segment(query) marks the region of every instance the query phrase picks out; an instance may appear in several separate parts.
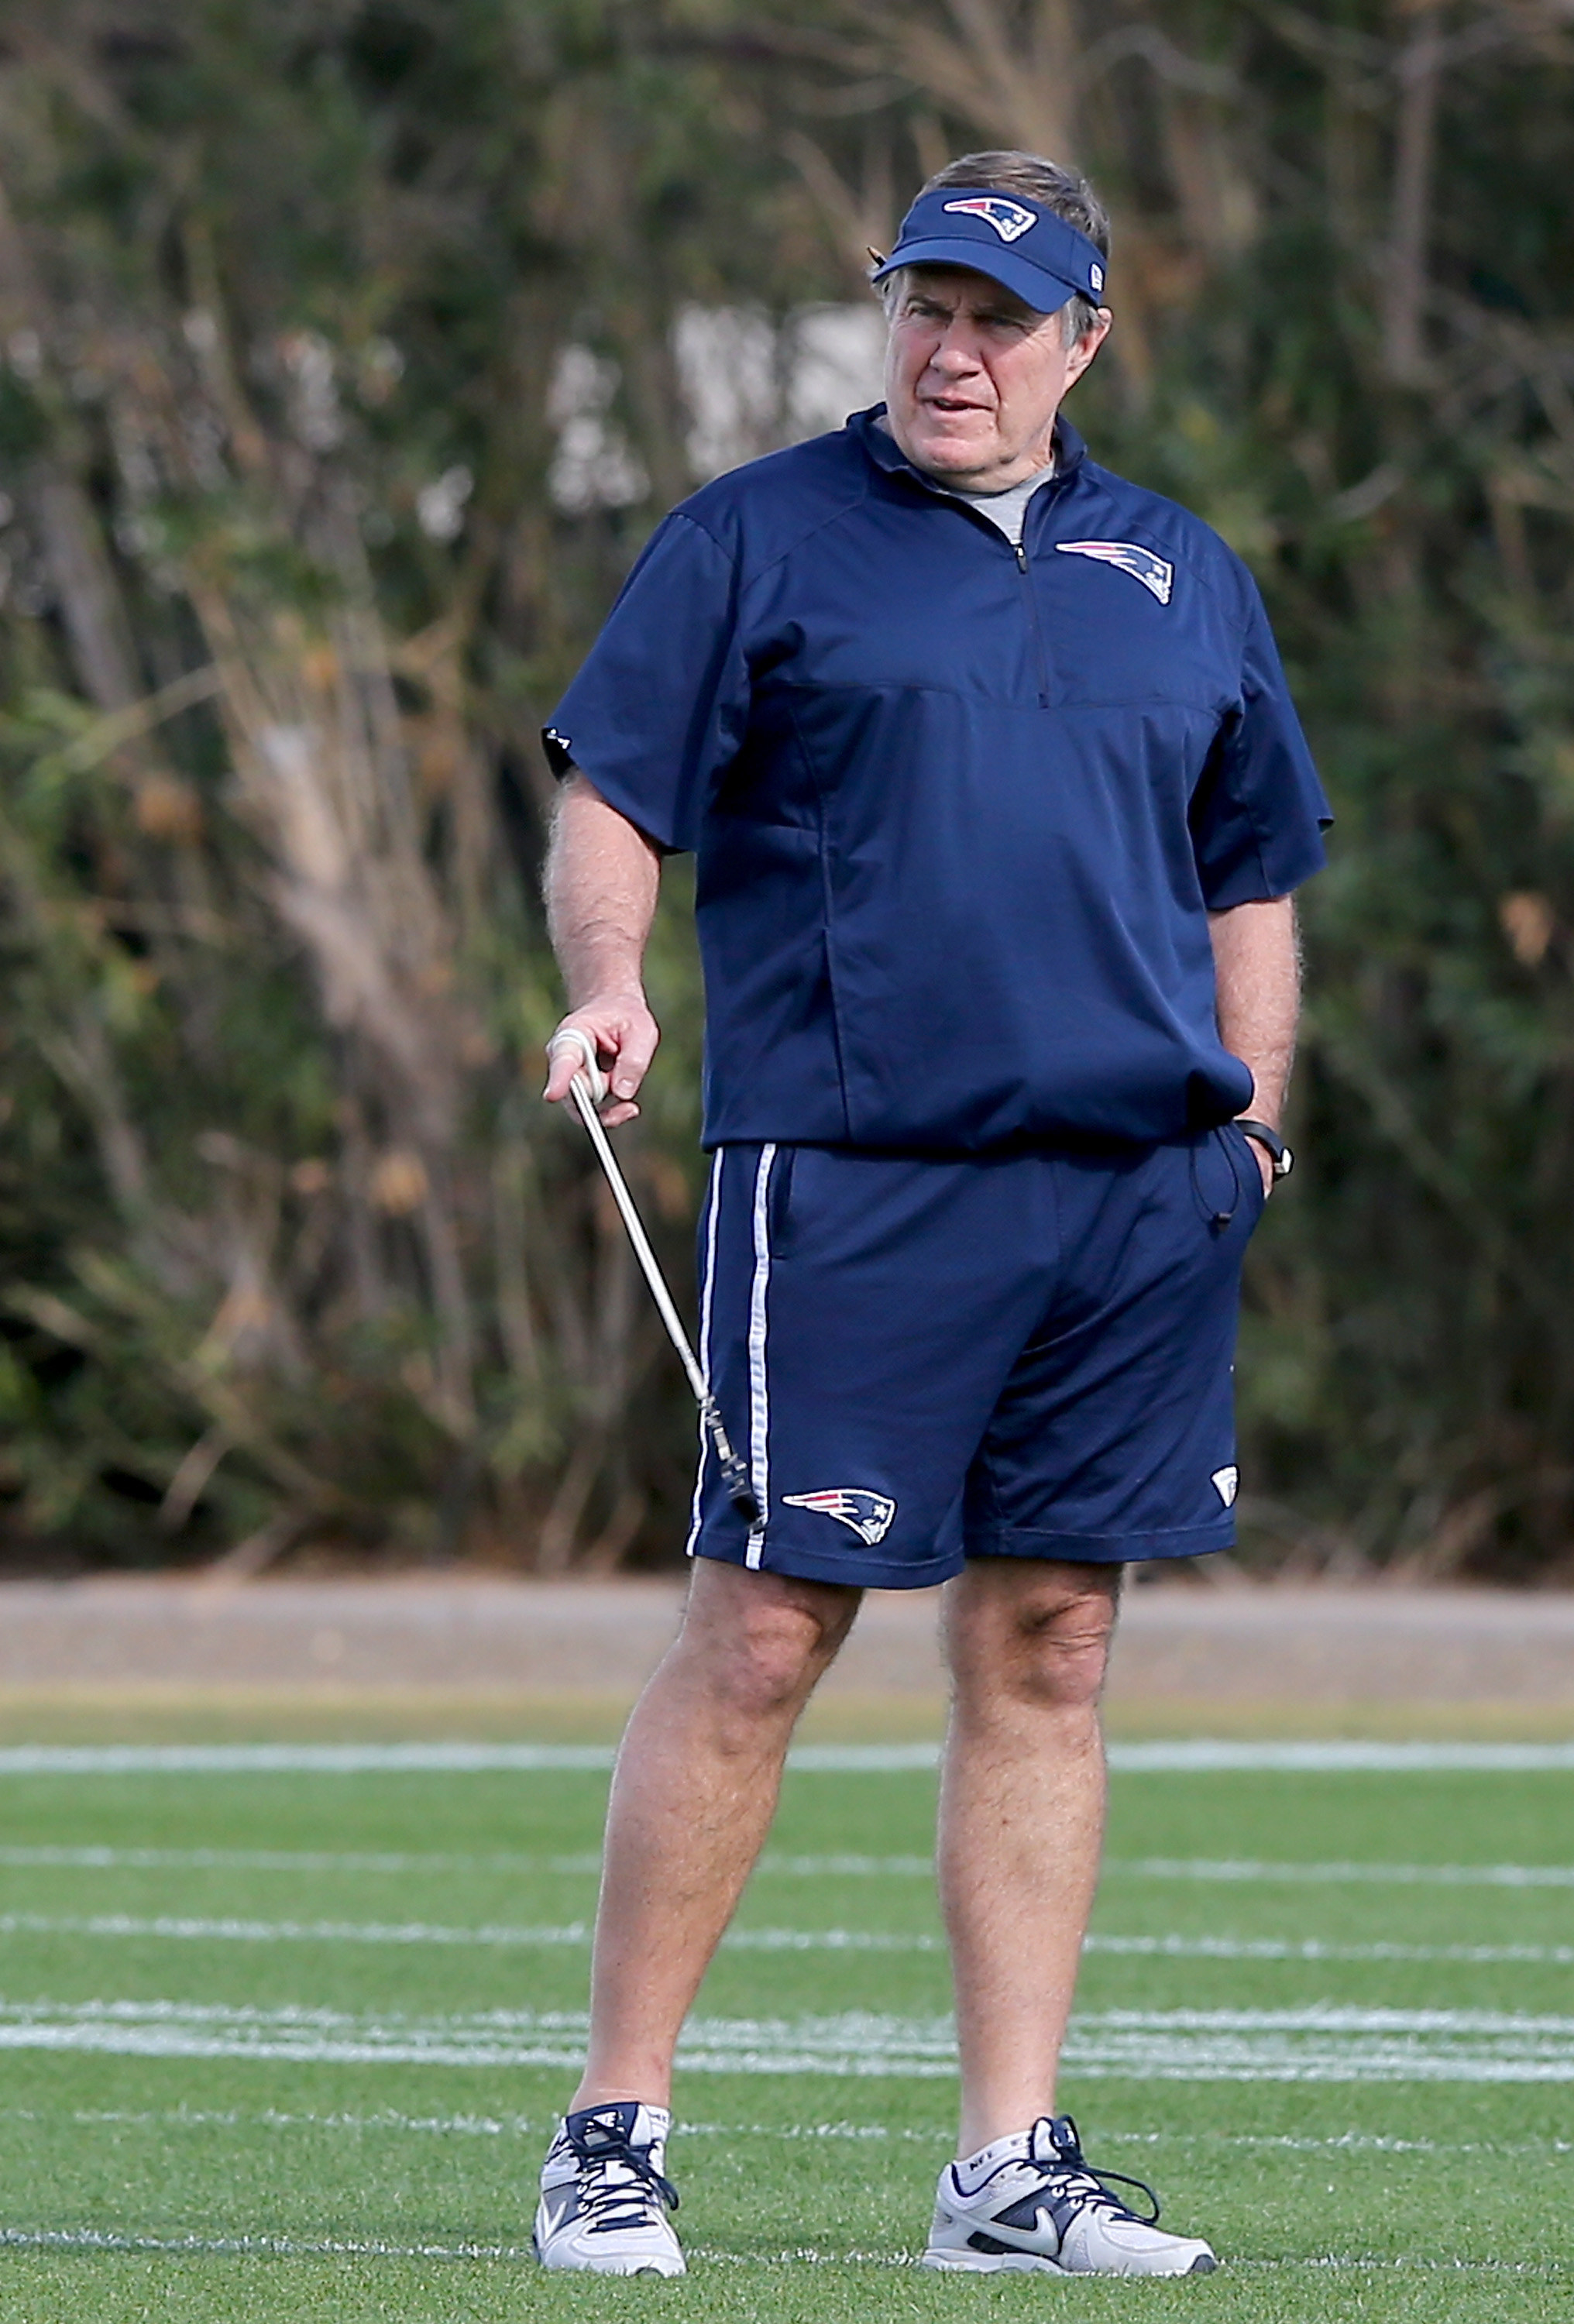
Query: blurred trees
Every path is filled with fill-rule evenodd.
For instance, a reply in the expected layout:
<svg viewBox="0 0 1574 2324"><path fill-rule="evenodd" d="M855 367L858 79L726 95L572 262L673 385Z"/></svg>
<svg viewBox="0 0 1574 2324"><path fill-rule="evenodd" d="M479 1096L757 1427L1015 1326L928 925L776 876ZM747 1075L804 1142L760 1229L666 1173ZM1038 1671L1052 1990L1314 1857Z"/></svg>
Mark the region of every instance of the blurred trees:
<svg viewBox="0 0 1574 2324"><path fill-rule="evenodd" d="M1333 869L1307 895L1312 988L1300 1092L1302 1171L1258 1237L1241 1369L1248 1540L1257 1553L1533 1573L1568 1563L1574 1335L1565 1189L1574 1168L1574 687L1568 547L1574 493L1573 236L1565 193L1574 14L1561 0L66 0L0 8L0 895L9 1002L0 1034L0 1481L16 1533L120 1559L224 1554L245 1571L303 1542L598 1563L672 1550L693 1439L681 1393L575 1139L536 1104L538 1044L557 1013L532 886L547 793L534 734L651 521L710 465L819 423L803 383L922 175L957 150L1023 142L1090 169L1116 214L1115 336L1076 415L1100 456L1199 508L1256 567L1340 817ZM680 1276L694 1200L697 1010L677 868L652 968L667 1042L627 1154Z"/></svg>

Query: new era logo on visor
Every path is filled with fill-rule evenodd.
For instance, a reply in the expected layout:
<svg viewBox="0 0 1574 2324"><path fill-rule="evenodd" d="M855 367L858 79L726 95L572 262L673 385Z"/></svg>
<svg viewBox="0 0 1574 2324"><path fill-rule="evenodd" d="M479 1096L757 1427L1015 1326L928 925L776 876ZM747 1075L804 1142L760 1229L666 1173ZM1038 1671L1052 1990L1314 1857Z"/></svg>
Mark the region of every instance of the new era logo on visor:
<svg viewBox="0 0 1574 2324"><path fill-rule="evenodd" d="M837 1520L857 1534L868 1547L876 1545L885 1537L896 1513L897 1504L891 1498L863 1489L837 1489L783 1497L787 1506L808 1509Z"/></svg>
<svg viewBox="0 0 1574 2324"><path fill-rule="evenodd" d="M1163 605L1170 603L1174 577L1174 567L1141 545L1121 541L1090 540L1056 543L1060 552L1083 556L1114 567L1136 577Z"/></svg>
<svg viewBox="0 0 1574 2324"><path fill-rule="evenodd" d="M1001 195L980 195L948 201L943 206L946 212L965 214L980 217L993 228L1006 244L1013 243L1037 224L1037 213Z"/></svg>

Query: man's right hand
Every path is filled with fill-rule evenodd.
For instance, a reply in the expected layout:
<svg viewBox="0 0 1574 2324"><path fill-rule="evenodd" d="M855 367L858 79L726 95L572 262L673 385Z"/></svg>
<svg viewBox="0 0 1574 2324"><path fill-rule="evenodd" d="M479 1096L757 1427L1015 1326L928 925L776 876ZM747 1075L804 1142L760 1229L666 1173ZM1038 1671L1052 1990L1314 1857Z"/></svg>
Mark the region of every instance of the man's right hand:
<svg viewBox="0 0 1574 2324"><path fill-rule="evenodd" d="M609 1084L600 1117L608 1127L615 1127L635 1117L640 1109L634 1102L659 1041L659 1030L641 992L594 999L568 1011L557 1030L571 1028L586 1035L594 1042L597 1061ZM581 1069L582 1060L575 1044L566 1042L548 1056L548 1074L544 1093L547 1102L560 1103L567 1098L575 1072Z"/></svg>

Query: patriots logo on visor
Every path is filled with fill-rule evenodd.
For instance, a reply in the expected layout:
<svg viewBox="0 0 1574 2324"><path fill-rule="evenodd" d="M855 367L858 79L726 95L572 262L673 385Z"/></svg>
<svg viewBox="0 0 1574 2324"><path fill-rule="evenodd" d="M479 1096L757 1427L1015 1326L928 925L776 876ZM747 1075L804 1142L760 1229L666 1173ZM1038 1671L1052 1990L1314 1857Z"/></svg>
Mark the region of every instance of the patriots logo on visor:
<svg viewBox="0 0 1574 2324"><path fill-rule="evenodd" d="M784 1497L785 1505L806 1508L837 1520L857 1534L867 1546L876 1546L885 1536L896 1514L897 1503L887 1496L863 1489L838 1489Z"/></svg>
<svg viewBox="0 0 1574 2324"><path fill-rule="evenodd" d="M1141 545L1127 542L1092 540L1056 543L1058 551L1080 555L1116 567L1141 583L1162 605L1169 604L1174 578L1174 567Z"/></svg>
<svg viewBox="0 0 1574 2324"><path fill-rule="evenodd" d="M982 195L948 201L943 205L945 211L979 217L993 227L1004 243L1009 244L1029 231L1038 222L1036 214L1017 202L999 195Z"/></svg>

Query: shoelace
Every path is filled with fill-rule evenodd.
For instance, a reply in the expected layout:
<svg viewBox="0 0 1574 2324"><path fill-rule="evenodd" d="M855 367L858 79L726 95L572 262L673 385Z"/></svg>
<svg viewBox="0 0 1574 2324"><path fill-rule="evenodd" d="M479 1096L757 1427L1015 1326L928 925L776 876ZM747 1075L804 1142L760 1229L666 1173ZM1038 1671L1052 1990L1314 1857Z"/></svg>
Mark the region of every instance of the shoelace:
<svg viewBox="0 0 1574 2324"><path fill-rule="evenodd" d="M589 2215L596 2229L659 2225L663 2208L676 2212L679 2206L678 2191L650 2163L649 2152L624 2142L600 2140L592 2147L571 2136L569 2140L580 2166L578 2197L582 2210Z"/></svg>
<svg viewBox="0 0 1574 2324"><path fill-rule="evenodd" d="M1145 2226L1156 2226L1163 2209L1155 2190L1140 2178L1093 2167L1082 2153L1074 2120L1063 2116L1069 2136L1065 2141L1053 2140L1054 2161L1036 2154L1034 2159L1045 2161L1046 2166L1086 2184L1072 2190L1080 2210L1094 2207L1140 2219ZM1146 2218L1111 2190L1110 2181L1136 2189L1153 2208Z"/></svg>

